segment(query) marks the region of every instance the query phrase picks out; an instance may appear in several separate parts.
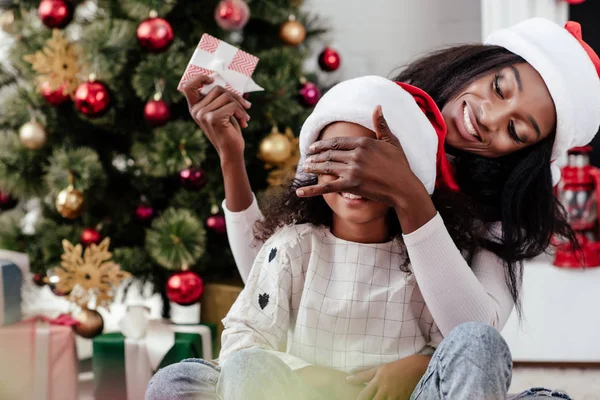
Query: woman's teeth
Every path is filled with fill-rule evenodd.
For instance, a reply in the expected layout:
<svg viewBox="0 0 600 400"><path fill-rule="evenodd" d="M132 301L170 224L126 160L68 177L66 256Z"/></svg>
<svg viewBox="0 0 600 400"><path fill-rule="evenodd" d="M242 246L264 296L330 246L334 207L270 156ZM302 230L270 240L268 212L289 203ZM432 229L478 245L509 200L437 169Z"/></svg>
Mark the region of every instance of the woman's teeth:
<svg viewBox="0 0 600 400"><path fill-rule="evenodd" d="M463 121L465 126L468 133L474 136L478 139L480 139L480 138L471 121L467 107L466 103L463 109Z"/></svg>
<svg viewBox="0 0 600 400"><path fill-rule="evenodd" d="M352 200L358 200L363 198L360 196L349 193L342 192L341 194L344 198Z"/></svg>

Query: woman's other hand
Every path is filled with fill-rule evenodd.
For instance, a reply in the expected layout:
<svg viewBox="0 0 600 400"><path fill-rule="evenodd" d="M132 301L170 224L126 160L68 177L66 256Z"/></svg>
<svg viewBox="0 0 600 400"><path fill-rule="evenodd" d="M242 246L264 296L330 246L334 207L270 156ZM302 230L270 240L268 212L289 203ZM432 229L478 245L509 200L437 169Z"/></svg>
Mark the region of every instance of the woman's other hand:
<svg viewBox="0 0 600 400"><path fill-rule="evenodd" d="M366 385L356 400L409 400L417 385L425 373L432 357L419 355L413 355L385 365L367 370L351 376L347 378L348 382L354 384L358 385L362 384Z"/></svg>
<svg viewBox="0 0 600 400"><path fill-rule="evenodd" d="M221 159L222 163L232 159L238 161L243 160L244 144L241 128L247 127L250 117L246 110L250 108L251 104L241 96L230 92L219 86L214 87L205 97L199 91L204 85L213 83L213 78L203 75L198 75L186 84L183 90L188 103L189 111L194 121L198 124L215 148Z"/></svg>
<svg viewBox="0 0 600 400"><path fill-rule="evenodd" d="M310 197L335 192L347 192L388 204L396 210L404 233L409 233L419 228L435 216L436 210L425 187L412 171L407 158L400 143L392 133L384 117L380 105L374 110L373 119L377 139L358 137L345 137L333 138L316 142L309 149L310 154L303 167L304 172L337 176L335 181L301 188L296 192L299 197Z"/></svg>

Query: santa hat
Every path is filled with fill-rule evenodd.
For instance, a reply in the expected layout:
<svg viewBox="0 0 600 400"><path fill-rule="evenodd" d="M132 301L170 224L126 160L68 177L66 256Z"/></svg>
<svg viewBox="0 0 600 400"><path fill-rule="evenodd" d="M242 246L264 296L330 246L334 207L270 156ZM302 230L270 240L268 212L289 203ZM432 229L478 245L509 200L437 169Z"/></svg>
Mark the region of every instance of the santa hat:
<svg viewBox="0 0 600 400"><path fill-rule="evenodd" d="M501 46L525 59L542 77L549 91L555 105L557 121L556 136L551 159L556 160L572 148L587 145L597 133L600 126L600 60L595 52L582 40L581 27L578 23L568 22L564 28L548 20L541 18L532 18L505 29L496 30L486 40L485 44ZM557 166L553 164L553 179L556 184L560 178L560 172Z"/></svg>
<svg viewBox="0 0 600 400"><path fill-rule="evenodd" d="M413 172L422 182L431 195L436 185L436 178L452 189L457 190L443 147L446 133L446 127L440 112L431 98L420 89L401 83L394 82L385 78L376 76L367 76L342 82L330 89L320 100L303 125L299 136L300 159L297 177L302 178L308 175L301 172L301 168L307 155L308 147L318 139L321 132L327 125L336 122L348 122L357 124L374 131L373 114L376 107L381 104L383 113L392 133L399 139Z"/></svg>

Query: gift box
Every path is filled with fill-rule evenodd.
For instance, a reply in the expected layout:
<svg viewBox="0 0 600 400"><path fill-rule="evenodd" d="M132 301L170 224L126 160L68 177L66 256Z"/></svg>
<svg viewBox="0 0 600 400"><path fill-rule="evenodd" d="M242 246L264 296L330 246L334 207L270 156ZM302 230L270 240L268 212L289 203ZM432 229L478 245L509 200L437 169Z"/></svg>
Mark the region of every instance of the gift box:
<svg viewBox="0 0 600 400"><path fill-rule="evenodd" d="M0 260L0 326L16 323L22 319L21 306L22 303L21 290L23 279L23 275L21 270L16 264L11 261L4 260Z"/></svg>
<svg viewBox="0 0 600 400"><path fill-rule="evenodd" d="M122 333L107 333L94 338L92 363L94 374L96 399L127 400L143 400L148 382L157 370L188 358L197 358L212 359L216 327L203 325L184 326L174 325L162 320L146 320L144 315L129 310L120 322Z"/></svg>
<svg viewBox="0 0 600 400"><path fill-rule="evenodd" d="M29 259L27 254L8 250L0 249L0 326L13 324L22 320L22 313L23 301L22 296L25 277L29 276Z"/></svg>
<svg viewBox="0 0 600 400"><path fill-rule="evenodd" d="M221 342L221 336L224 328L222 322L243 289L241 281L232 283L206 284L201 302L202 306L202 312L201 317L202 323L217 325L217 347L220 348Z"/></svg>
<svg viewBox="0 0 600 400"><path fill-rule="evenodd" d="M8 400L77 400L77 385L78 373L74 333L70 326L55 325L44 321L29 320L0 328L0 398Z"/></svg>
<svg viewBox="0 0 600 400"><path fill-rule="evenodd" d="M254 82L251 77L259 60L258 58L210 35L204 34L201 39L190 60L182 77L178 86L178 90L182 91L186 84L197 75L205 75L210 76L214 79L213 83L205 85L201 88L200 92L205 95L215 86L222 86L228 90L240 95L251 92L265 90Z"/></svg>

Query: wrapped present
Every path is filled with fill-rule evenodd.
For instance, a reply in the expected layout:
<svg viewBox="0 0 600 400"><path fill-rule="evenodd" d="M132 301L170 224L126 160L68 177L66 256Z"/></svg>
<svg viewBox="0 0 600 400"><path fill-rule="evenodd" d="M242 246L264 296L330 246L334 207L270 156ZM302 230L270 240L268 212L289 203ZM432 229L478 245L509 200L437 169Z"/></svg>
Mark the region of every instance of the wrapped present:
<svg viewBox="0 0 600 400"><path fill-rule="evenodd" d="M204 34L201 38L198 46L195 50L190 61L187 66L178 86L178 90L182 90L186 83L194 77L200 75L207 75L214 78L214 82L201 88L200 92L205 95L215 86L221 86L233 92L241 95L245 93L264 90L253 81L251 77L259 60L258 58L210 35Z"/></svg>
<svg viewBox="0 0 600 400"><path fill-rule="evenodd" d="M199 358L212 359L214 330L205 325L185 326L170 325L166 321L149 319L147 309L133 306L129 308L119 324L121 332L101 335L93 339L93 356L92 360L95 383L95 398L117 400L143 400L148 382L158 369L188 358Z"/></svg>
<svg viewBox="0 0 600 400"><path fill-rule="evenodd" d="M69 319L65 321L61 319L53 321L34 319L7 326L0 328L0 395L1 399L20 400L77 400L78 365L76 355L75 340L73 330L71 326L73 321ZM58 325L65 322L67 325Z"/></svg>
<svg viewBox="0 0 600 400"><path fill-rule="evenodd" d="M213 324L217 325L217 345L220 349L220 340L224 328L221 322L225 317L243 289L242 282L229 283L217 283L206 284L202 299L202 313L201 317L202 323Z"/></svg>
<svg viewBox="0 0 600 400"><path fill-rule="evenodd" d="M22 320L22 294L24 278L29 272L29 260L27 254L6 250L0 250L0 326L12 324Z"/></svg>

